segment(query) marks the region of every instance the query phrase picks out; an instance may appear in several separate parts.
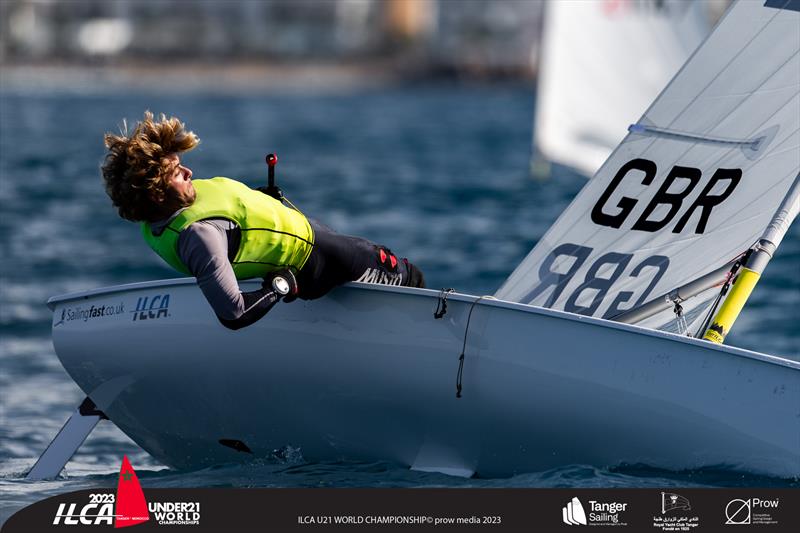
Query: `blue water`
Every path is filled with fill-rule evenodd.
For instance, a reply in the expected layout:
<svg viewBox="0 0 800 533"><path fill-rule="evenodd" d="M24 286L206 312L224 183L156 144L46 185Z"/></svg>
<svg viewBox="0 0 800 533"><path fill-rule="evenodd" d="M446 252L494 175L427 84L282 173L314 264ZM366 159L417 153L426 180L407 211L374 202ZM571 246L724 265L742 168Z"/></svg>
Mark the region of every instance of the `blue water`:
<svg viewBox="0 0 800 533"><path fill-rule="evenodd" d="M0 523L22 506L57 493L99 486L114 486L122 454L128 454L145 487L274 487L345 486L418 487L653 487L676 486L798 486L798 481L771 479L721 469L690 472L669 472L631 466L607 469L601 465L567 465L559 469L501 479L462 479L410 471L392 463L307 463L298 449L246 466L223 465L194 472L175 472L160 466L110 423L101 423L57 481L27 483L21 478L83 396L61 367L50 342L50 314L44 303L50 296L83 289L174 276L142 242L135 226L118 218L103 190L98 169L103 156L102 133L116 129L124 116L136 121L145 109L181 116L202 138L201 146L183 159L199 178L225 174L257 186L265 181L264 153L279 153L278 178L285 192L301 209L343 232L360 235L385 244L423 267L430 287L451 287L473 294L492 294L583 185L586 178L556 166L550 180L534 182L528 174L534 94L529 86L518 84L482 86L427 84L337 93L233 94L123 94L100 91L81 92L0 93L0 244L3 258L0 268L0 491ZM800 227L793 227L726 342L763 352L800 358Z"/></svg>

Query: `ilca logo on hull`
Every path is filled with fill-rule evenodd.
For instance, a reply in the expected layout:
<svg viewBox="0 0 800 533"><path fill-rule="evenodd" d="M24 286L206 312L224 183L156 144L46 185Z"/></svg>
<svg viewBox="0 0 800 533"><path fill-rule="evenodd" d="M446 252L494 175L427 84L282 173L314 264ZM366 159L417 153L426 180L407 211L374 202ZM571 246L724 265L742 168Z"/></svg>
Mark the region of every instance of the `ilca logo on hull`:
<svg viewBox="0 0 800 533"><path fill-rule="evenodd" d="M144 320L165 318L170 316L169 310L170 294L157 295L139 297L134 311L132 311L133 315L133 321L139 321Z"/></svg>

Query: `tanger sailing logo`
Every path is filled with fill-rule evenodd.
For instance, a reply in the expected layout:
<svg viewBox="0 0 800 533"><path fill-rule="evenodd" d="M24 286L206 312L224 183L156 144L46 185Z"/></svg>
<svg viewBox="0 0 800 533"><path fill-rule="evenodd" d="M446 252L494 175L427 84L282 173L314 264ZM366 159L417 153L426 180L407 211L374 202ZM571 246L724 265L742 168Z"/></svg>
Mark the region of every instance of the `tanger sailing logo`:
<svg viewBox="0 0 800 533"><path fill-rule="evenodd" d="M77 510L78 504L74 503L60 503L52 525L113 525L118 528L136 525L150 520L147 503L135 472L129 462L127 456L124 455L120 472L116 496L110 493L98 493L89 495L89 503Z"/></svg>
<svg viewBox="0 0 800 533"><path fill-rule="evenodd" d="M628 526L624 519L624 514L627 510L628 503L624 503L615 501L609 502L603 502L589 499L588 514L581 501L576 496L562 508L562 520L565 524L570 525L609 526Z"/></svg>
<svg viewBox="0 0 800 533"><path fill-rule="evenodd" d="M169 312L170 294L159 295L139 297L134 311L132 311L133 315L133 321L141 320L165 318L170 316Z"/></svg>
<svg viewBox="0 0 800 533"><path fill-rule="evenodd" d="M562 508L562 519L565 524L572 525L587 525L586 514L580 501L577 497L573 497L573 499Z"/></svg>

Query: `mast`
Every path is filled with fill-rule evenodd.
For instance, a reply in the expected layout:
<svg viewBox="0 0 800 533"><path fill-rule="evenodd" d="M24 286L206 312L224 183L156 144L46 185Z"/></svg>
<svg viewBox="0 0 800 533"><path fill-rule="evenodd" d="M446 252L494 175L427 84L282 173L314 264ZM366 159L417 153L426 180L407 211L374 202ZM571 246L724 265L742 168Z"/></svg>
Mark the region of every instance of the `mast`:
<svg viewBox="0 0 800 533"><path fill-rule="evenodd" d="M732 327L764 270L800 210L800 175L798 175L783 201L757 243L750 249L750 253L732 260L721 267L701 277L632 309L615 316L611 320L624 323L634 324L664 311L721 283L739 261L744 261L739 268L739 272L733 281L729 294L704 333L703 339L721 344Z"/></svg>
<svg viewBox="0 0 800 533"><path fill-rule="evenodd" d="M792 223L800 211L800 175L798 175L772 220L742 266L741 271L734 281L728 296L714 317L703 338L716 343L722 343L735 322L763 272Z"/></svg>
<svg viewBox="0 0 800 533"><path fill-rule="evenodd" d="M626 311L610 318L610 320L623 323L634 324L675 306L715 286L722 284L734 266L741 259L738 257L719 268L688 283L632 309Z"/></svg>

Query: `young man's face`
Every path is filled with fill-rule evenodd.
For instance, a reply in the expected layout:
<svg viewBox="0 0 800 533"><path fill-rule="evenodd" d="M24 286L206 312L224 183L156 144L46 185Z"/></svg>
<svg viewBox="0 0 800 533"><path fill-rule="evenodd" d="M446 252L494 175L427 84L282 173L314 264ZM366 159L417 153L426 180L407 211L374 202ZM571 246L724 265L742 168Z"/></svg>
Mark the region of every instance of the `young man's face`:
<svg viewBox="0 0 800 533"><path fill-rule="evenodd" d="M164 201L165 205L176 209L190 205L196 200L196 192L191 180L192 175L192 171L188 168L180 164L180 160L178 155L174 154L168 157L174 161L175 165L173 173L169 179L168 184L167 195Z"/></svg>

